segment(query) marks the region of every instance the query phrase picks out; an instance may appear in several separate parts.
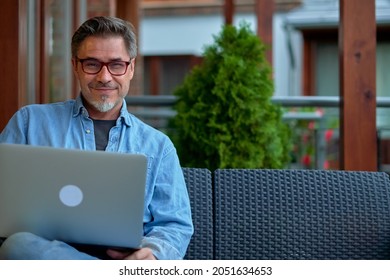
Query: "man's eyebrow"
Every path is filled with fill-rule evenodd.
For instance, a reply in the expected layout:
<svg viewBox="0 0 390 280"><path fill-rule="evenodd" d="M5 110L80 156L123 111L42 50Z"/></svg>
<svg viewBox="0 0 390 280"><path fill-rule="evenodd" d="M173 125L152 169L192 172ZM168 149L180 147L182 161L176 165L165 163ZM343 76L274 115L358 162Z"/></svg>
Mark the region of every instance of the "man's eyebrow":
<svg viewBox="0 0 390 280"><path fill-rule="evenodd" d="M87 56L87 57L81 59L85 60L87 59L94 60L100 60L94 57Z"/></svg>
<svg viewBox="0 0 390 280"><path fill-rule="evenodd" d="M123 61L127 61L121 58L113 58L109 60L106 62L110 62ZM88 57L82 59L89 59L98 61L102 61L103 63L103 61L95 57L86 56Z"/></svg>

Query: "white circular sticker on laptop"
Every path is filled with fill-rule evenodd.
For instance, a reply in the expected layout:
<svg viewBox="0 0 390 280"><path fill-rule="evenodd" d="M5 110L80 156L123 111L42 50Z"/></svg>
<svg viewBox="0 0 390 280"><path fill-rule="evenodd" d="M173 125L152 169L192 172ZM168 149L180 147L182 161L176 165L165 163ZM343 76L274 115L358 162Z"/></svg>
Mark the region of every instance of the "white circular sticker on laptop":
<svg viewBox="0 0 390 280"><path fill-rule="evenodd" d="M59 197L62 203L67 206L72 207L78 206L82 201L83 199L83 194L80 188L74 185L64 185L66 186L62 187L59 193Z"/></svg>

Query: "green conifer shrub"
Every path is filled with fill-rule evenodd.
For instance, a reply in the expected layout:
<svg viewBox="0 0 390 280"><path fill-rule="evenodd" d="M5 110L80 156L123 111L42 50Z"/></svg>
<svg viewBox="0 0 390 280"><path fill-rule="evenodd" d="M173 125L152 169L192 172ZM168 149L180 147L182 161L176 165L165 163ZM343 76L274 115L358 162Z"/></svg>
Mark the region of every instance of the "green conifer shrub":
<svg viewBox="0 0 390 280"><path fill-rule="evenodd" d="M265 57L265 46L258 37L250 29L248 23L241 23L239 27L228 25L224 26L220 34L214 37L215 42L205 48L202 64L195 67L186 77L183 83L175 89L174 94L178 99L175 108L177 115L170 120L171 137L176 146L182 166L191 167L204 167L213 171L218 168L282 168L289 162L290 144L290 132L286 124L282 120L282 109L271 102L271 98L274 90L271 69Z"/></svg>

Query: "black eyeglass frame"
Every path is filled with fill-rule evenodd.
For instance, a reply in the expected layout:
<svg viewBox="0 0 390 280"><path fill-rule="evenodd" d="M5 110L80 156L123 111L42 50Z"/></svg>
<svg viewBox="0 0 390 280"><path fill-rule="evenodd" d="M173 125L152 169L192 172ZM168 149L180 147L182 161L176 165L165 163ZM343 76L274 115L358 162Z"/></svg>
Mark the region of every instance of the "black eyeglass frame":
<svg viewBox="0 0 390 280"><path fill-rule="evenodd" d="M91 58L79 59L81 58L75 57L76 61L79 61L81 65L81 67L84 73L92 75L95 75L99 73L105 65L111 75L116 76L122 76L126 74L128 67L130 64L132 60L132 58L131 57L130 61L122 61L118 60L118 61L103 62L99 60ZM83 62L87 61L93 61L99 63L101 66L98 71L94 72L89 72L85 71L83 63ZM121 74L116 74L111 72L109 65L113 63L119 63L117 62L124 63L125 63L126 66L123 73Z"/></svg>

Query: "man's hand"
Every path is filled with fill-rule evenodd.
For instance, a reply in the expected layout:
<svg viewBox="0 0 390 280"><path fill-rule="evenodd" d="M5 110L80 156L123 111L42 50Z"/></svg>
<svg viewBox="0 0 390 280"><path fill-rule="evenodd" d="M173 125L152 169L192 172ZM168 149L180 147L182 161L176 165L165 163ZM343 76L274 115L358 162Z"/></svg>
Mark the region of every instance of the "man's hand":
<svg viewBox="0 0 390 280"><path fill-rule="evenodd" d="M121 260L156 260L155 256L153 254L151 249L147 248L141 248L141 249L129 252L125 252L109 249L108 248L107 253L112 259Z"/></svg>

